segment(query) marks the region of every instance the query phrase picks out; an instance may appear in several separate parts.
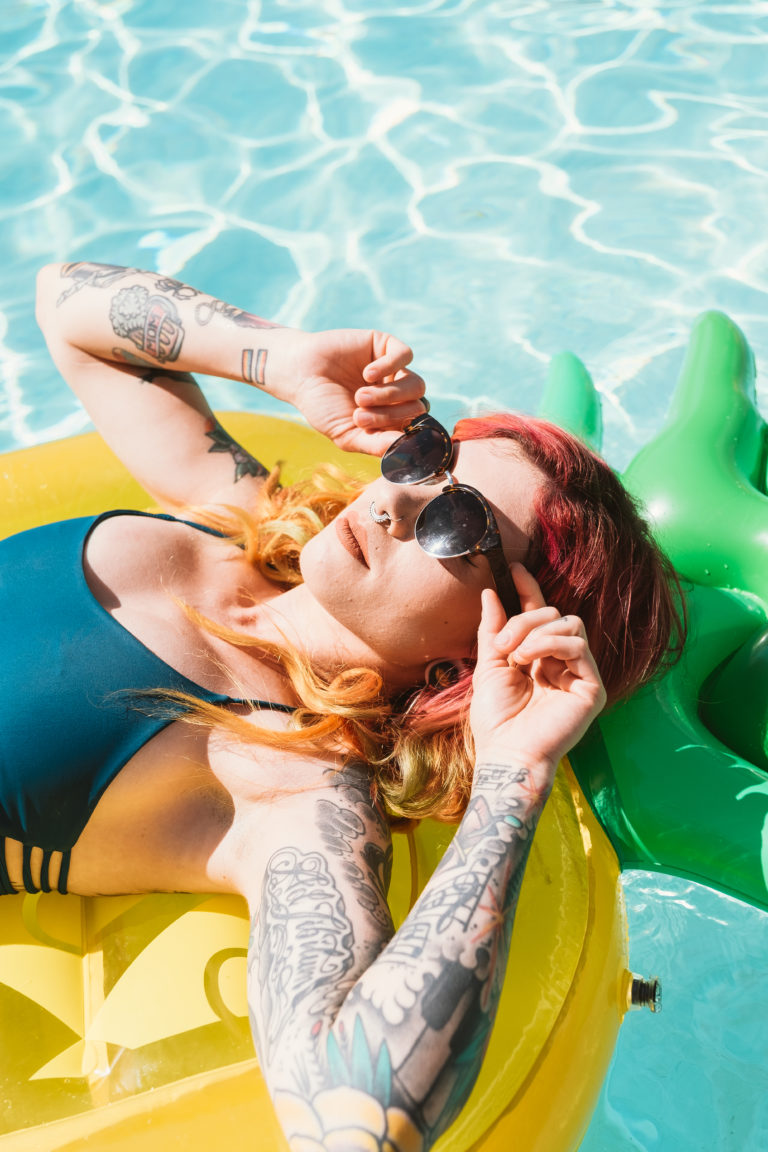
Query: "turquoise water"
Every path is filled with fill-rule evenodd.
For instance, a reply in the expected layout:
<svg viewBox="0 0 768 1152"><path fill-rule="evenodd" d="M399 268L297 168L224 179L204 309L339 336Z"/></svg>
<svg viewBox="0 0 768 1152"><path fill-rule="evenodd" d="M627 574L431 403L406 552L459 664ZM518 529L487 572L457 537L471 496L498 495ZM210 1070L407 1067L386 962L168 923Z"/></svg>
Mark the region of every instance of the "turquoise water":
<svg viewBox="0 0 768 1152"><path fill-rule="evenodd" d="M586 360L604 397L607 458L621 468L660 425L693 318L704 308L722 308L744 328L760 362L768 357L768 68L768 3L635 0L405 0L388 5L357 0L225 0L160 4L153 0L4 0L0 8L0 449L79 432L87 424L52 368L33 318L34 271L50 260L87 259L146 266L179 277L261 315L308 328L358 324L389 328L412 344L438 414L445 420L491 405L536 409L550 355L567 347ZM768 918L752 908L670 878L634 874L626 878L633 968L664 977L665 1012L628 1017L585 1149L589 1152L764 1152L768 1145L766 1057ZM209 389L218 406L264 408L265 397L240 385L218 382Z"/></svg>
<svg viewBox="0 0 768 1152"><path fill-rule="evenodd" d="M623 874L629 924L630 966L636 972L663 976L663 1008L660 1015L634 1011L625 1017L614 1058L593 1120L579 1152L766 1152L768 1140L768 913L705 887L677 877L638 871Z"/></svg>
<svg viewBox="0 0 768 1152"><path fill-rule="evenodd" d="M768 8L764 2L403 0L390 6L361 0L223 0L160 5L151 0L4 0L0 10L2 171L0 181L3 448L73 432L84 422L56 380L34 325L31 305L34 270L47 259L80 258L143 264L182 278L261 314L295 325L377 324L408 339L444 418L488 404L535 409L550 354L569 347L588 363L605 398L607 456L620 467L660 424L692 319L702 308L721 307L743 325L760 359L768 349L767 252L762 226L768 204L768 75L765 68ZM263 398L226 384L212 393L220 405L263 405Z"/></svg>

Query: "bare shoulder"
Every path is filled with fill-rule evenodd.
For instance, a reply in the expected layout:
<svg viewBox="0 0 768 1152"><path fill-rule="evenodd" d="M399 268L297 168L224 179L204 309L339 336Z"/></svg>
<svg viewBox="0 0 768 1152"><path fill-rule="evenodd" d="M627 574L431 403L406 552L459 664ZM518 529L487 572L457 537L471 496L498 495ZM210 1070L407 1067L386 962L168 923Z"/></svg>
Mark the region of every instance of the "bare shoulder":
<svg viewBox="0 0 768 1152"><path fill-rule="evenodd" d="M168 593L193 597L197 588L207 589L206 608L212 610L217 593L225 593L233 586L245 588L249 596L262 599L276 590L245 557L240 549L229 539L200 530L196 521L180 512L174 519L131 514L110 517L99 523L89 536L84 558L86 576L99 599L100 586L112 590L119 600L133 592L159 594L167 601Z"/></svg>

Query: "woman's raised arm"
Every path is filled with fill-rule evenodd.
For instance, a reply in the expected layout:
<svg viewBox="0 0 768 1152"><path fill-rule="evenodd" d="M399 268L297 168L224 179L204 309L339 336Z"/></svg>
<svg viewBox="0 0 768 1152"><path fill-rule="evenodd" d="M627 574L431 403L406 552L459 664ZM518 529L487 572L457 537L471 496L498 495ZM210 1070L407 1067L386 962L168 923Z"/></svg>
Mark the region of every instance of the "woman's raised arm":
<svg viewBox="0 0 768 1152"><path fill-rule="evenodd" d="M173 507L216 500L248 504L265 473L263 467L234 442L219 425L190 373L202 373L241 381L297 406L311 424L345 449L381 453L402 423L419 411L424 381L406 369L412 351L395 337L373 330L344 329L311 334L273 324L168 277L118 266L82 263L45 266L38 275L37 315L53 359L108 443L142 484L163 504Z"/></svg>
<svg viewBox="0 0 768 1152"><path fill-rule="evenodd" d="M262 1066L283 1127L293 1147L394 1148L425 1152L462 1109L478 1074L498 1004L521 883L531 841L559 759L580 736L605 702L604 692L579 620L545 606L534 580L517 565L514 576L526 611L507 622L495 593L486 592L471 717L478 755L470 803L451 845L401 929L393 935L382 891L387 855L386 829L366 798L366 778L338 778L332 800L314 801L314 815L302 820L302 837L290 839L270 854L258 894L249 958L249 1003Z"/></svg>

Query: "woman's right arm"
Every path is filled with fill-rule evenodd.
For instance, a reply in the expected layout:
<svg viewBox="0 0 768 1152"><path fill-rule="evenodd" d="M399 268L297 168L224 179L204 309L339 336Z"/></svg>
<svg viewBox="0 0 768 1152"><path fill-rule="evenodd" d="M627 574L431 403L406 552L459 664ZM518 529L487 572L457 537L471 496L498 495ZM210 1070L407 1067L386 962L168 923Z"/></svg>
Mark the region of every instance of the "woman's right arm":
<svg viewBox="0 0 768 1152"><path fill-rule="evenodd" d="M37 316L55 363L113 450L159 502L170 507L221 500L249 504L266 471L220 427L191 373L202 373L241 381L300 408L311 424L346 449L381 453L404 421L421 410L418 400L424 391L423 380L405 368L411 357L410 349L392 336L373 330L344 329L312 334L270 323L167 276L135 269L81 262L46 266L38 275Z"/></svg>
<svg viewBox="0 0 768 1152"><path fill-rule="evenodd" d="M471 716L478 758L469 806L451 845L401 929L394 935L383 894L388 850L384 823L366 797L367 776L337 775L331 797L302 800L308 806L269 855L260 885L249 897L255 912L249 958L249 1004L262 1067L291 1147L360 1149L388 1145L426 1152L466 1103L480 1068L498 1004L522 879L531 841L559 759L582 734L604 703L605 695L579 619L545 607L535 581L517 565L516 582L526 611L508 621L494 593L486 591Z"/></svg>

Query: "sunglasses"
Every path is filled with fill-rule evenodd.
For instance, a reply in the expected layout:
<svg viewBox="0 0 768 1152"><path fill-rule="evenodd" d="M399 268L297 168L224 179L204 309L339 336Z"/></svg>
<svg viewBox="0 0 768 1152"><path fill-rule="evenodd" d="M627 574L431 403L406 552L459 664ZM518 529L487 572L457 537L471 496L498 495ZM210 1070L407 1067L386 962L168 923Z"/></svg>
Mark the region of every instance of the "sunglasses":
<svg viewBox="0 0 768 1152"><path fill-rule="evenodd" d="M455 454L455 445L446 429L431 416L424 414L414 419L405 427L403 435L388 448L381 460L382 476L393 484L422 484L446 475L449 484L421 510L415 525L415 539L422 549L434 557L445 559L481 553L487 556L497 593L508 616L519 614L521 610L519 598L503 552L498 526L490 506L480 492L470 486L456 482L450 472Z"/></svg>

